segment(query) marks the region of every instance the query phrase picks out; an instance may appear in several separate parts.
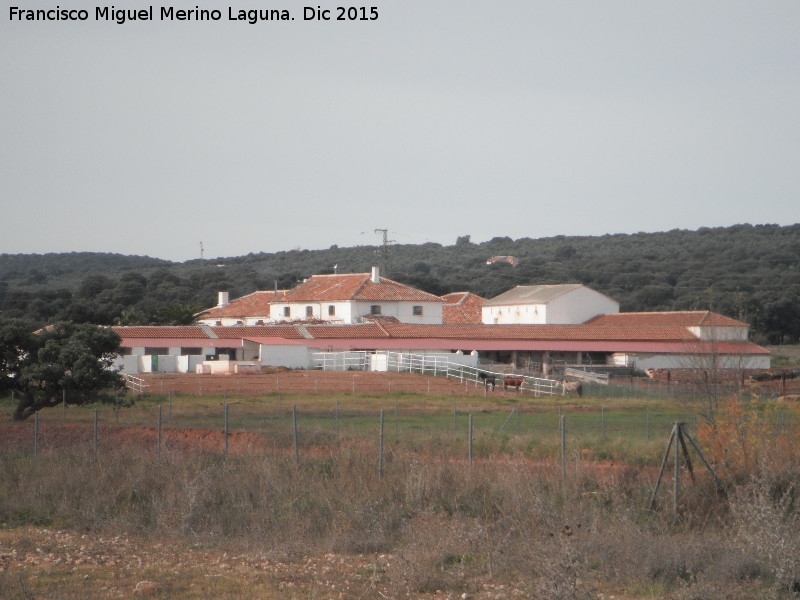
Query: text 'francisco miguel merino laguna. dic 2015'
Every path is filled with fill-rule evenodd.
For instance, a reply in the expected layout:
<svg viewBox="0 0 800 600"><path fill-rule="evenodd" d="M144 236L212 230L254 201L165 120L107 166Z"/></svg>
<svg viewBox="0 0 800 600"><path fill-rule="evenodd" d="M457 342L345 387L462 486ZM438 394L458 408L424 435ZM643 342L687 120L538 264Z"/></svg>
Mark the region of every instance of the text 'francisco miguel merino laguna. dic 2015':
<svg viewBox="0 0 800 600"><path fill-rule="evenodd" d="M228 6L227 10L211 9L203 9L197 6L191 9L179 9L172 6L160 6L156 12L153 6L135 9L122 9L111 6L96 6L94 11L57 7L53 9L28 9L11 6L9 12L9 21L87 21L93 16L95 21L103 21L114 22L121 25L133 21L153 21L156 17L162 21L218 21L222 20L246 22L254 24L260 21L292 21L296 19L288 9L236 9ZM304 6L302 10L302 21L373 21L378 19L378 7L354 6L340 6L329 9L323 9L319 6ZM300 13L299 8L293 9L294 13Z"/></svg>

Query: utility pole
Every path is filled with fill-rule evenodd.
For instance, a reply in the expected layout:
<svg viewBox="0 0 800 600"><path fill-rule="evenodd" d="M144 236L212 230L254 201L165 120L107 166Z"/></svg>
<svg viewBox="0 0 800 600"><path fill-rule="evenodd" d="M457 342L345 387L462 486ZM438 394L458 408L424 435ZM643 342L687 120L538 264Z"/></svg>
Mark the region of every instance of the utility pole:
<svg viewBox="0 0 800 600"><path fill-rule="evenodd" d="M203 243L204 242L200 241L200 259L203 260L204 256L204 250Z"/></svg>
<svg viewBox="0 0 800 600"><path fill-rule="evenodd" d="M382 265L381 266L383 276L387 276L388 272L389 252L389 245L395 241L388 239L388 229L376 228L373 232L382 234L382 247L380 251Z"/></svg>

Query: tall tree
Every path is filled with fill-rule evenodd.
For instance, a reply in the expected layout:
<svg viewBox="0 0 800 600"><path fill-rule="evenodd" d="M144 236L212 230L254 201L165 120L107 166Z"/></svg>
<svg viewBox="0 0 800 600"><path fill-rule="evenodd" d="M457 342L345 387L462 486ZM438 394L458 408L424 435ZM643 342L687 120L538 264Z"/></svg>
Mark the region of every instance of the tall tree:
<svg viewBox="0 0 800 600"><path fill-rule="evenodd" d="M64 401L70 404L83 404L96 401L111 401L114 391L125 387L121 377L111 366L120 349L120 338L112 329L85 324L61 322L32 334L21 320L0 320L0 393L14 392L16 403L12 416L13 420L24 420L43 408L55 406Z"/></svg>

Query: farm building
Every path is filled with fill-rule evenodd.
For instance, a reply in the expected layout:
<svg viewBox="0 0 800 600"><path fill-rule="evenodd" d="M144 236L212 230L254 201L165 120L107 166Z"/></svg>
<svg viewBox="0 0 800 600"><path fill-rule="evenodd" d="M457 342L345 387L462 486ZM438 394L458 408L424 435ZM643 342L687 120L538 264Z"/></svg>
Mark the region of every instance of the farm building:
<svg viewBox="0 0 800 600"><path fill-rule="evenodd" d="M314 275L290 290L275 292L256 292L228 303L226 293L220 292L220 304L197 315L199 322L208 325L253 325L267 323L294 322L324 322L350 324L380 318L418 324L442 324L443 299L434 295L380 276L379 267L373 267L371 273Z"/></svg>
<svg viewBox="0 0 800 600"><path fill-rule="evenodd" d="M273 291L256 291L231 301L228 292L223 291L219 292L217 306L206 310L196 316L199 323L203 324L221 326L250 325L261 325L271 321L271 303L277 300L282 299L286 292L285 290L277 290Z"/></svg>
<svg viewBox="0 0 800 600"><path fill-rule="evenodd" d="M482 322L482 307L486 299L470 292L455 292L441 296L445 303L443 306L443 324L477 324Z"/></svg>
<svg viewBox="0 0 800 600"><path fill-rule="evenodd" d="M580 324L595 316L619 312L619 303L608 297L582 284L518 286L484 302L482 308L482 323L489 324Z"/></svg>
<svg viewBox="0 0 800 600"><path fill-rule="evenodd" d="M769 352L741 337L742 323L711 313L662 313L663 323L648 313L629 313L630 323L603 322L602 316L583 324L530 325L487 325L483 324L429 325L382 321L353 324L295 324L231 327L202 326L190 327L115 327L125 351L120 363L127 373L157 370L194 372L200 364L226 373L240 368L249 369L268 365L307 369L313 365L313 354L323 352L363 351L372 352L393 351L412 354L444 354L477 355L482 360L504 363L548 374L558 367L569 365L599 365L624 366L641 370L649 368L687 368L712 363L718 369L761 369L769 367ZM211 364L223 360L226 364Z"/></svg>

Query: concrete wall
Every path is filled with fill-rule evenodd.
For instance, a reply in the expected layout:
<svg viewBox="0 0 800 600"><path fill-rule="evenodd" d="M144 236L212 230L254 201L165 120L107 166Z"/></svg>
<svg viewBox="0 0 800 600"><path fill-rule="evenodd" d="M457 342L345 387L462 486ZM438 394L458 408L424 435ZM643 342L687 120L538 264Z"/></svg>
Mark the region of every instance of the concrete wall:
<svg viewBox="0 0 800 600"><path fill-rule="evenodd" d="M718 369L731 369L735 370L754 369L770 369L770 357L766 355L719 355L715 356L716 366L711 364L712 358L693 355L663 354L640 354L638 355L629 355L633 368L638 370L653 369L689 369L708 370L713 368ZM622 359L615 355L615 364L620 364Z"/></svg>
<svg viewBox="0 0 800 600"><path fill-rule="evenodd" d="M524 305L488 306L482 307L482 322L485 324L547 324L547 309L546 305L538 304Z"/></svg>
<svg viewBox="0 0 800 600"><path fill-rule="evenodd" d="M311 318L338 323L352 323L359 322L362 317L370 315L372 305L381 305L381 316L395 317L403 323L424 324L442 324L442 303L436 302L368 301L370 302L325 302L281 303L273 304L271 308L271 322L278 322L308 319L307 307L311 308ZM413 306L421 306L423 315L413 315ZM289 317L284 316L284 309L288 306L291 312ZM329 315L329 306L334 306L335 315Z"/></svg>
<svg viewBox="0 0 800 600"><path fill-rule="evenodd" d="M261 345L260 350L260 362L262 366L280 366L295 369L307 369L311 366L309 349L305 346L287 345Z"/></svg>
<svg viewBox="0 0 800 600"><path fill-rule="evenodd" d="M606 296L587 287L580 287L554 299L546 304L530 304L491 306L482 306L482 321L486 324L580 324L599 314L611 314L619 312L619 304Z"/></svg>
<svg viewBox="0 0 800 600"><path fill-rule="evenodd" d="M686 327L695 335L705 341L747 341L749 333L749 327L705 327L700 326L696 327Z"/></svg>

